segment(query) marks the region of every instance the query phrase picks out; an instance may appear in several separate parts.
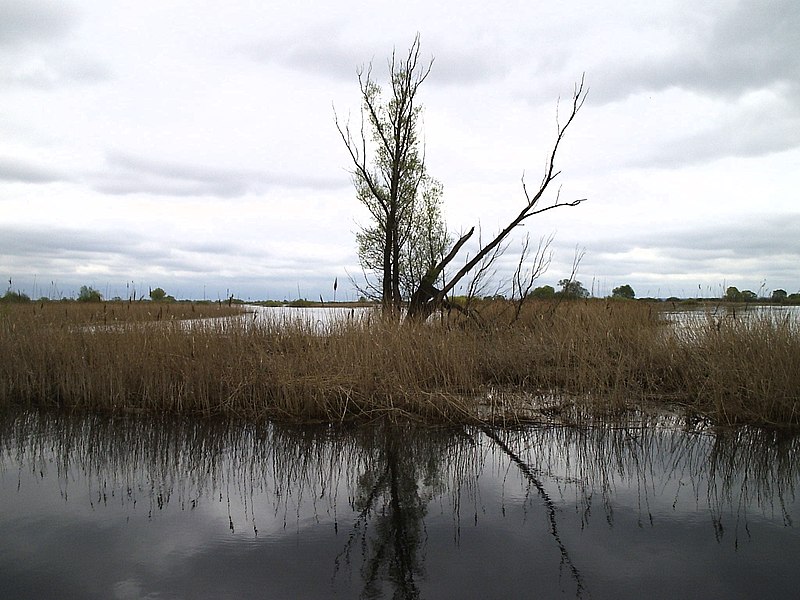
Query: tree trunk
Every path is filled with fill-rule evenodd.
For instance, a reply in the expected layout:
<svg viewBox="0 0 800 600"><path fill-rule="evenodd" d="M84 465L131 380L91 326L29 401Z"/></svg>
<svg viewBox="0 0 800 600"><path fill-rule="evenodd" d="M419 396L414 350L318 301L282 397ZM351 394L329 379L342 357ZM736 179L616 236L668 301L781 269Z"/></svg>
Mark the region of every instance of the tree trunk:
<svg viewBox="0 0 800 600"><path fill-rule="evenodd" d="M439 290L433 285L446 266L453 260L458 252L473 233L474 228L461 237L449 254L425 276L412 296L412 301L409 307L409 317L413 319L425 319L434 311L442 307L447 296L457 283L503 242L513 230L529 217L563 206L577 206L586 198L562 203L558 194L553 204L540 208L536 206L550 184L561 172L555 170L555 157L565 133L585 101L584 77L575 87L572 100L572 109L568 118L564 125L558 127L558 133L545 168L545 173L536 194L529 195L523 176L522 184L526 202L522 209L489 243L484 246Z"/></svg>
<svg viewBox="0 0 800 600"><path fill-rule="evenodd" d="M394 243L393 235L394 231L393 218L391 214L387 217L386 232L386 237L383 252L383 267L382 290L382 306L385 312L391 311L393 306L392 287L392 250Z"/></svg>

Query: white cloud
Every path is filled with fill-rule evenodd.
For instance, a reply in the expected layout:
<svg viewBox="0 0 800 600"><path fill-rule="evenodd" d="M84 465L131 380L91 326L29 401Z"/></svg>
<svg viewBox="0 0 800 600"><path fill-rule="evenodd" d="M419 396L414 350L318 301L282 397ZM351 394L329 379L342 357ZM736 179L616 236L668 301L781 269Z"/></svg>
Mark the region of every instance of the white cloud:
<svg viewBox="0 0 800 600"><path fill-rule="evenodd" d="M352 231L365 217L349 187L348 158L333 124L333 109L358 123L357 67L372 62L380 80L393 47L402 53L419 30L424 58L436 58L423 91L426 155L432 174L444 183L447 220L455 231L481 223L487 236L520 209L522 171L531 183L537 181L554 136L557 98L566 99L583 71L587 73L589 100L566 137L558 162L563 198L590 198L582 207L541 216L516 234L558 232L548 284L568 274L575 245L588 249L580 275L610 289L623 283L652 289L718 287L720 276L744 289L762 280L791 291L800 286L798 248L791 235L797 228L796 164L800 145L800 37L800 8L792 0L696 3L683 0L602 4L580 0L545 6L524 2L408 3L401 12L391 3L350 1L333 5L185 2L95 3L1 2L0 49L0 271L30 289L34 277L78 287L91 276L100 287L119 288L132 280L197 297L236 288L244 297L328 294L329 282L357 272Z"/></svg>

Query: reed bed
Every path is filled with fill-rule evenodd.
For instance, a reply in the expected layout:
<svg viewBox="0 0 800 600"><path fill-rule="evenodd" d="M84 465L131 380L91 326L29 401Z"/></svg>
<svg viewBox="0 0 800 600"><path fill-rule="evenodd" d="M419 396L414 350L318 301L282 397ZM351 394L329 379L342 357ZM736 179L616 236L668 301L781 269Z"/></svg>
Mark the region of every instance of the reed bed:
<svg viewBox="0 0 800 600"><path fill-rule="evenodd" d="M92 325L107 325L137 323L145 323L227 317L242 315L242 306L218 302L132 302L122 301L99 302L51 301L19 304L0 304L0 320L11 320L25 326L51 326L62 327Z"/></svg>
<svg viewBox="0 0 800 600"><path fill-rule="evenodd" d="M233 415L255 420L274 419L296 422L367 420L383 416L418 419L428 422L508 423L578 414L618 414L655 405L675 407L718 423L748 423L772 426L800 425L800 335L796 321L776 319L767 314L725 320L703 313L677 324L668 323L656 305L636 302L582 301L526 304L518 320L511 305L496 301L480 306L477 320L455 313L422 324L353 317L325 325L303 321L205 320L190 327L181 318L156 318L150 305L150 317L112 322L100 315L125 309L96 304L82 320L57 305L51 315L48 307L12 306L0 313L0 405L52 406L99 411Z"/></svg>

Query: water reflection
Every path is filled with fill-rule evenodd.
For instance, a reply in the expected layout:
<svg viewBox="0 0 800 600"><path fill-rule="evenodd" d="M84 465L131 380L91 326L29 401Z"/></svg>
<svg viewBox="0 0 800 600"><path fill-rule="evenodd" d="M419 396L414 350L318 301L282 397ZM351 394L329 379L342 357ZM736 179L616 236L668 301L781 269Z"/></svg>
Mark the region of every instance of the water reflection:
<svg viewBox="0 0 800 600"><path fill-rule="evenodd" d="M201 328L209 328L214 331L223 330L231 325L248 327L257 326L275 328L285 328L300 327L305 331L324 333L330 329L334 324L344 322L368 322L375 314L375 309L368 307L343 307L339 306L323 307L291 307L287 306L267 307L253 305L243 305L244 314L233 317L214 318L187 320L183 322L185 327L194 330Z"/></svg>
<svg viewBox="0 0 800 600"><path fill-rule="evenodd" d="M800 583L794 564L800 538L792 523L798 507L794 489L800 479L797 437L748 429L686 431L686 424L671 421L581 428L551 426L516 430L434 429L384 423L345 428L239 424L232 422L107 417L18 412L0 418L0 587L16 597L251 597L526 597L530 595L580 597L670 597L692 595L700 586L714 597L780 596Z"/></svg>
<svg viewBox="0 0 800 600"><path fill-rule="evenodd" d="M403 598L419 598L418 580L425 575L423 562L424 542L423 524L428 503L442 487L442 453L446 448L437 443L441 438L427 439L416 435L406 427L387 427L383 425L370 430L370 435L361 437L361 445L370 457L359 476L352 505L357 514L349 530L343 550L336 557L337 574L343 561L348 565L352 562L354 553L360 553L363 598L383 597L383 584L388 583L393 590L393 596Z"/></svg>
<svg viewBox="0 0 800 600"><path fill-rule="evenodd" d="M731 305L721 302L713 305L700 306L693 308L681 308L673 304L665 307L662 313L666 321L674 324L679 327L688 328L711 324L715 325L725 321L739 321L768 320L775 324L780 324L794 328L800 327L800 305Z"/></svg>

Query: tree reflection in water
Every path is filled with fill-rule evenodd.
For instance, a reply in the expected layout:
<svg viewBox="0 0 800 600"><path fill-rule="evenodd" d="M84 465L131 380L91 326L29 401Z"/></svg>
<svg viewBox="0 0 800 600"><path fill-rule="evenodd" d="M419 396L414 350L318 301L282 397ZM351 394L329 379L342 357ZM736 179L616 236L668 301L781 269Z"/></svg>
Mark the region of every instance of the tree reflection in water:
<svg viewBox="0 0 800 600"><path fill-rule="evenodd" d="M579 532L598 515L613 529L621 498L634 494L640 527L649 527L660 518L650 506L657 501L663 512L663 491L670 491L672 508L706 511L717 543L739 545L751 513L776 514L784 525L791 526L795 489L800 477L798 437L755 429L691 429L677 418L579 427L549 426L499 430L464 427L440 429L383 422L358 427L254 425L225 421L63 415L25 411L0 414L0 457L6 486L15 468L19 470L18 488L25 472L41 477L56 475L60 497L69 502L88 497L91 505L116 505L124 512L145 508L151 517L176 505L185 512L212 505L225 507L230 531L239 536L251 530L250 538L266 544L294 534L299 539L314 527L334 526L334 546L315 549L328 572L308 572L298 564L296 577L328 577L332 590L347 588L355 572L361 597L421 598L440 575L425 565L444 558L428 556L430 507L436 505L452 516L452 552L461 548L461 528L477 526L479 519L507 519L505 505L512 503L541 518L552 550L558 557L569 578L560 584L562 591L595 595L600 577L582 543L576 546L573 522L564 536L564 522L577 510ZM499 509L481 498L481 486L487 479L502 487ZM539 546L542 541L519 537L516 548ZM518 572L496 573L497 578L522 578ZM463 506L469 506L470 518L462 516Z"/></svg>
<svg viewBox="0 0 800 600"><path fill-rule="evenodd" d="M439 474L438 461L416 455L420 452L431 455L430 449L418 444L404 444L403 440L414 439L394 427L379 426L368 439L361 438L372 459L358 479L358 488L353 504L358 514L343 550L337 558L337 571L342 558L349 563L354 547L360 547L362 563L361 573L364 584L364 598L382 597L382 581L388 581L394 588L394 596L402 598L419 598L419 589L415 580L425 575L422 555L424 538L423 523L429 498L424 488L425 482L435 481Z"/></svg>

